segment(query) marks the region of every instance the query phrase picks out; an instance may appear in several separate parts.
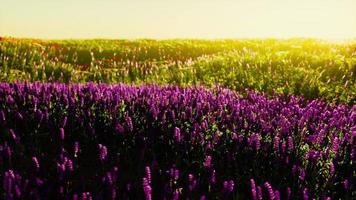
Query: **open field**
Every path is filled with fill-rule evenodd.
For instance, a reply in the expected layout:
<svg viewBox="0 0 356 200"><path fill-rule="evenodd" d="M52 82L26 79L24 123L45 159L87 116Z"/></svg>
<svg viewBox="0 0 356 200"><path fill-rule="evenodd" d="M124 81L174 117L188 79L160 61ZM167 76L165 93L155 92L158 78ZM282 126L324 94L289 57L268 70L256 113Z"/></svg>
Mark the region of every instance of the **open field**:
<svg viewBox="0 0 356 200"><path fill-rule="evenodd" d="M305 199L354 199L356 195L356 42L336 43L310 39L217 40L46 40L0 38L0 163L1 199L177 199L254 199Z"/></svg>
<svg viewBox="0 0 356 200"><path fill-rule="evenodd" d="M116 83L120 82L137 84L146 83L171 84L183 86L190 85L220 86L239 91L249 89L270 94L277 93L301 95L308 99L323 98L331 102L354 103L356 91L356 42L340 43L333 43L320 40L304 39L274 40L218 40L214 41L204 40L65 40L53 40L10 39L4 38L0 43L0 80L12 82L16 80L22 80L48 82L85 82Z"/></svg>

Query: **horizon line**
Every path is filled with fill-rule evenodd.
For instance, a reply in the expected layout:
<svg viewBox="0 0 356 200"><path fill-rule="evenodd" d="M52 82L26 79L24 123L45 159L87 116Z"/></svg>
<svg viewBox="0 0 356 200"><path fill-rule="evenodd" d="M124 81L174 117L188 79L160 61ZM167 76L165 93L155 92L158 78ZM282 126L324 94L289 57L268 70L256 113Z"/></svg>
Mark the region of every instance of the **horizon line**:
<svg viewBox="0 0 356 200"><path fill-rule="evenodd" d="M217 40L267 40L271 39L271 40L275 39L280 40L303 39L306 39L328 41L351 41L356 40L356 37L346 37L342 38L336 37L319 37L297 36L293 36L279 37L275 36L261 37L252 37L254 36L248 37L25 37L19 36L0 35L0 41L4 39L15 39L42 40L46 40L51 41L56 40L60 41L61 40L155 40L159 41L170 40L208 40L212 41Z"/></svg>

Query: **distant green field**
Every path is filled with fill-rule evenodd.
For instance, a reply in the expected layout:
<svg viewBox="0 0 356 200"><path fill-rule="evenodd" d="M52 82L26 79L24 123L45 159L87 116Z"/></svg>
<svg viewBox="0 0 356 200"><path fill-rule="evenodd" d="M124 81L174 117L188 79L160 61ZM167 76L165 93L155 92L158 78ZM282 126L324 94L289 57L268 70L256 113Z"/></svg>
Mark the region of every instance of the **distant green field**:
<svg viewBox="0 0 356 200"><path fill-rule="evenodd" d="M21 80L48 82L96 82L115 83L119 82L140 84L145 83L172 84L184 86L189 85L221 86L240 91L250 89L269 94L276 93L302 95L309 99L324 98L330 102L355 104L356 88L356 42L334 43L324 41L308 39L300 39L278 40L273 39L259 40L44 40L3 38L0 42L0 82L10 82Z"/></svg>

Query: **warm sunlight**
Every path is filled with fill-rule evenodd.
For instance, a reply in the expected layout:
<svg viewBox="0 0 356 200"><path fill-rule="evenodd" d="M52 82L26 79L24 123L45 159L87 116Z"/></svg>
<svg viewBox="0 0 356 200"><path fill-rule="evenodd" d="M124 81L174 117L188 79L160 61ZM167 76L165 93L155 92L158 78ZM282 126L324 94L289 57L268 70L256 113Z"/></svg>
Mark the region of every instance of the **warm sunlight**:
<svg viewBox="0 0 356 200"><path fill-rule="evenodd" d="M356 0L0 0L0 184L0 199L126 200L130 199L151 200L161 199L228 200L292 200L296 199L309 200L350 200L356 197L355 165L356 161L356 120Z"/></svg>
<svg viewBox="0 0 356 200"><path fill-rule="evenodd" d="M351 0L152 0L148 1L138 0L79 0L75 1L67 0L56 1L50 0L0 0L0 36L48 38L187 38L210 38L283 37L309 37L341 39L356 37L356 0Z"/></svg>

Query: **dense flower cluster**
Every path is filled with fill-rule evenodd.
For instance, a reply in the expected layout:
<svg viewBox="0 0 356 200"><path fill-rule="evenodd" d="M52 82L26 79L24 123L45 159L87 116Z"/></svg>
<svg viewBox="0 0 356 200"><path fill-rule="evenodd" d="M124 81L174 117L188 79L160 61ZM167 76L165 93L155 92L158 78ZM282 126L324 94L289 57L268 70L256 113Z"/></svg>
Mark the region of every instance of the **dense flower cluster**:
<svg viewBox="0 0 356 200"><path fill-rule="evenodd" d="M172 86L143 85L139 86L130 85L33 83L0 83L0 179L2 183L1 192L5 199L25 198L36 199L54 198L69 199L256 199L351 199L355 194L355 166L356 108L343 105L333 106L319 100L307 101L301 98L292 96L288 98L277 96L270 99L261 94L249 92L244 97L228 89L183 88Z"/></svg>

